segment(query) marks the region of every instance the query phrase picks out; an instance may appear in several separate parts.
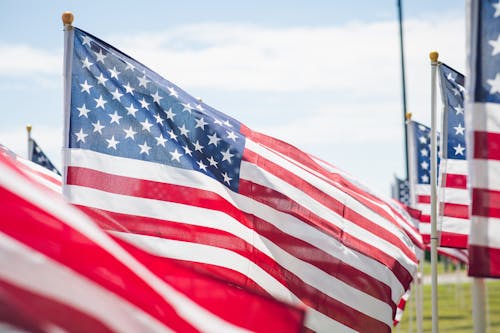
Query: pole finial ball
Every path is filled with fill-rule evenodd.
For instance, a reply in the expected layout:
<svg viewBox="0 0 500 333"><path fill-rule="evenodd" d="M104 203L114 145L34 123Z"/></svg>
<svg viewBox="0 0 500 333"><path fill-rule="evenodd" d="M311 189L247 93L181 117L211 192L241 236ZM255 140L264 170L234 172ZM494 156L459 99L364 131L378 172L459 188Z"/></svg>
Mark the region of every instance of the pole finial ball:
<svg viewBox="0 0 500 333"><path fill-rule="evenodd" d="M438 61L439 53L437 51L433 51L431 52L430 52L429 56L431 61L433 62L437 62Z"/></svg>
<svg viewBox="0 0 500 333"><path fill-rule="evenodd" d="M407 112L405 116L406 118L406 120L411 120L412 116L412 113L411 112Z"/></svg>
<svg viewBox="0 0 500 333"><path fill-rule="evenodd" d="M62 20L64 25L72 25L74 17L72 13L68 11L67 11L62 14Z"/></svg>
<svg viewBox="0 0 500 333"><path fill-rule="evenodd" d="M26 129L28 133L30 133L32 129L32 126L28 124L27 126L26 124Z"/></svg>

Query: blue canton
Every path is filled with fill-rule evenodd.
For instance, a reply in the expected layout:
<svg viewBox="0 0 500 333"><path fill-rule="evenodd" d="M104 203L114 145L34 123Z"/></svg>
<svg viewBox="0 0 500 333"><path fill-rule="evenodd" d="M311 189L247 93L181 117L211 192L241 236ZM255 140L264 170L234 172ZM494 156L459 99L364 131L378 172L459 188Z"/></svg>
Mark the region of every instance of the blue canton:
<svg viewBox="0 0 500 333"><path fill-rule="evenodd" d="M466 160L466 155L464 105L464 76L450 67L441 63L439 67L440 71L441 93L442 91L443 102L445 106L443 121L444 127L444 136L443 155L448 159Z"/></svg>
<svg viewBox="0 0 500 333"><path fill-rule="evenodd" d="M416 160L417 180L417 184L430 184L430 171L431 167L430 160L431 151L430 128L424 125L414 121L412 121L410 126L413 126L412 131L414 136L413 140L414 144L414 151L416 155L415 162ZM437 165L439 166L440 159L439 158L439 134L437 139L438 145L437 149L438 151L438 158Z"/></svg>
<svg viewBox="0 0 500 333"><path fill-rule="evenodd" d="M74 48L72 62L72 73L70 131L69 147L92 150L97 152L120 157L142 160L201 172L217 180L234 191L238 190L240 165L245 144L245 137L240 131L241 124L234 119L212 108L201 101L191 96L178 87L135 60L101 40L79 29L74 28Z"/></svg>
<svg viewBox="0 0 500 333"><path fill-rule="evenodd" d="M45 154L35 140L31 139L32 147L31 157L31 161L46 168L51 171L59 175L61 175L60 173L50 160Z"/></svg>
<svg viewBox="0 0 500 333"><path fill-rule="evenodd" d="M406 180L395 177L395 187L393 195L394 198L400 202L405 205L409 205L410 203L409 182Z"/></svg>

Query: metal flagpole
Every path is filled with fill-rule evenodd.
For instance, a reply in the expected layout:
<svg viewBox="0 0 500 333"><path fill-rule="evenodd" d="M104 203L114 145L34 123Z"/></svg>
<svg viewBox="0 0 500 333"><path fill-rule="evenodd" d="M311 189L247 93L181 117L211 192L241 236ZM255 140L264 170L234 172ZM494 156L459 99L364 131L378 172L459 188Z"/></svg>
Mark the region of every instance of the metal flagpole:
<svg viewBox="0 0 500 333"><path fill-rule="evenodd" d="M32 159L32 153L33 149L32 144L33 146L31 135L32 126L28 124L27 126L26 124L27 136L27 159L31 161Z"/></svg>
<svg viewBox="0 0 500 333"><path fill-rule="evenodd" d="M62 19L64 27L64 48L63 71L63 84L64 88L63 101L64 118L63 137L63 159L66 159L66 150L69 146L69 142L67 142L65 138L71 137L65 132L69 130L69 120L71 100L71 80L72 62L73 44L74 32L72 24L74 17L71 12L64 12L62 15ZM66 181L66 168L63 168L62 175L63 185ZM64 162L62 165L66 165Z"/></svg>
<svg viewBox="0 0 500 333"><path fill-rule="evenodd" d="M474 333L486 333L486 315L485 303L486 295L484 279L482 278L473 278L472 291L473 304L472 311L474 326Z"/></svg>
<svg viewBox="0 0 500 333"><path fill-rule="evenodd" d="M404 134L405 144L405 156L406 180L409 180L409 173L408 150L408 135L406 123L407 110L406 101L406 95L405 72L404 49L403 31L402 18L402 9L401 0L397 0L398 10L399 26L400 48L401 65L402 85L402 91L403 113Z"/></svg>
<svg viewBox="0 0 500 333"><path fill-rule="evenodd" d="M431 60L431 182L430 186L431 192L431 274L432 288L431 292L432 298L432 333L438 333L439 329L438 324L438 308L437 289L438 285L437 276L437 247L438 243L437 230L437 191L436 187L437 181L437 157L436 122L436 75L438 63L438 52L432 51L429 56Z"/></svg>

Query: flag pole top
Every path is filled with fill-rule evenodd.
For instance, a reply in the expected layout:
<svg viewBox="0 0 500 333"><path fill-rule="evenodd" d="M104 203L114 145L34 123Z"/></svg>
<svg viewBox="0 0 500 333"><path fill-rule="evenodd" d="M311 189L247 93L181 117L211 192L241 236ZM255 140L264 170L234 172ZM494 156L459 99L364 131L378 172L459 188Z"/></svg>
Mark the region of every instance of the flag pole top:
<svg viewBox="0 0 500 333"><path fill-rule="evenodd" d="M32 125L28 125L30 124L26 125L26 129L28 134L30 134L32 129Z"/></svg>
<svg viewBox="0 0 500 333"><path fill-rule="evenodd" d="M439 55L440 54L436 51L432 51L429 53L429 57L431 61L431 62L436 63L437 63Z"/></svg>
<svg viewBox="0 0 500 333"><path fill-rule="evenodd" d="M73 22L74 18L74 16L71 12L67 11L62 14L62 19L64 26L68 25L71 26Z"/></svg>
<svg viewBox="0 0 500 333"><path fill-rule="evenodd" d="M411 112L407 112L409 113L406 113L405 117L407 121L410 121L412 117L412 113Z"/></svg>

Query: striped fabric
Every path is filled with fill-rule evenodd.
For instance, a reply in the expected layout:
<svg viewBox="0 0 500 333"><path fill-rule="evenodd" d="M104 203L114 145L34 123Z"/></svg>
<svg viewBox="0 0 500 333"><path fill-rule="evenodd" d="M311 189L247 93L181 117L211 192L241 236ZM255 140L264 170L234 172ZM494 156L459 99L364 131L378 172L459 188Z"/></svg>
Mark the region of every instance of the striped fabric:
<svg viewBox="0 0 500 333"><path fill-rule="evenodd" d="M470 0L468 10L468 69L466 89L468 94L466 109L467 125L470 130L467 143L469 149L470 179L472 190L472 223L469 241L469 275L480 277L500 277L500 44L499 40L500 28L500 7L499 2Z"/></svg>
<svg viewBox="0 0 500 333"><path fill-rule="evenodd" d="M394 321L394 326L397 326L400 322L402 318L407 303L411 295L411 289L409 289L402 297L398 305Z"/></svg>
<svg viewBox="0 0 500 333"><path fill-rule="evenodd" d="M464 105L464 76L447 65L440 63L438 67L444 108L443 113L443 130L439 180L438 203L438 230L440 234L440 246L466 249L470 227L469 209L470 205L470 195L467 187L468 169L466 157Z"/></svg>
<svg viewBox="0 0 500 333"><path fill-rule="evenodd" d="M132 242L156 255L178 260L197 269L265 294L305 307L307 329L320 332L390 332L398 302L409 286L418 267L413 244L398 224L378 205L344 184L342 178L329 172L303 152L288 144L253 131L226 115L197 100L144 66L99 39L75 28L75 48L78 52L72 55L72 95L66 106L68 123L66 140L64 193L69 200L90 214L108 217L106 226L117 236ZM228 154L239 155L239 167L222 173L218 170L228 164L224 160L214 161L215 155L230 159ZM165 133L170 133L168 142L158 153L148 154L153 142L164 143ZM212 143L194 152L205 137L208 132ZM102 137L93 131L89 123L103 132ZM139 120L147 130L133 128ZM139 149L132 133L140 134ZM125 83L116 79L117 73L122 73ZM158 119L152 128L147 119ZM217 143L224 147L222 151L215 151ZM127 103L120 106L121 95ZM119 128L114 132L107 132L111 128Z"/></svg>
<svg viewBox="0 0 500 333"><path fill-rule="evenodd" d="M301 332L303 312L285 304L244 291L177 265L174 261L153 256L115 237L110 237L79 211L65 202L61 195L46 187L46 183L37 183L23 171L27 167L33 167L34 163L25 164L5 154L0 154L0 204L2 208L0 230L0 330L39 332L273 332Z"/></svg>

